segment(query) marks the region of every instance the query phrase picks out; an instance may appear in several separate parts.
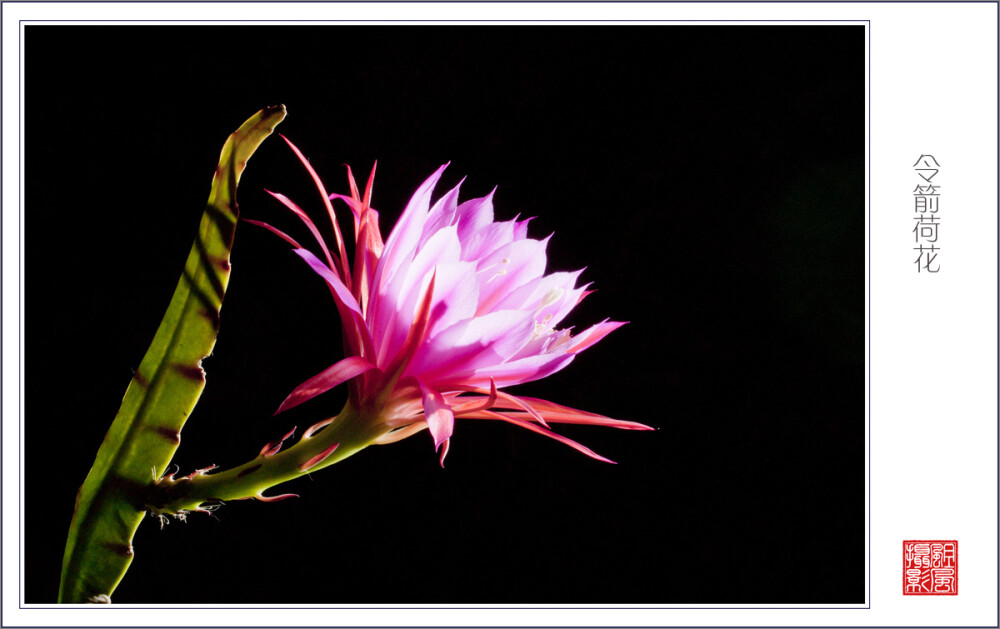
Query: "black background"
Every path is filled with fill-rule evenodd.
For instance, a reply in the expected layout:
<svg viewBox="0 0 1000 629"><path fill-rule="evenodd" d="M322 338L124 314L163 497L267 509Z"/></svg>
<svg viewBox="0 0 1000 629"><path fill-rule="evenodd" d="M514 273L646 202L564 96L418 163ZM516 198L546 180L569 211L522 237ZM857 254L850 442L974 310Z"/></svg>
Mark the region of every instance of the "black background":
<svg viewBox="0 0 1000 629"><path fill-rule="evenodd" d="M27 26L25 66L25 400L25 598L32 603L53 602L75 495L169 301L197 226L221 145L230 132L261 107L284 102L290 113L279 129L305 151L331 191L346 192L343 163L362 179L378 159L374 199L386 235L412 191L439 165L450 160L439 194L467 175L463 198L483 195L496 186L497 219L532 216L531 236L555 234L548 248L550 271L587 267L582 279L597 289L566 322L580 329L607 317L631 322L546 380L512 390L657 427L656 433L569 426L558 429L619 463L607 466L516 426L460 420L443 470L426 432L394 445L376 447L284 488L302 497L271 505L245 501L164 529L147 519L134 538L136 558L113 598L117 603L856 603L864 601L864 32L861 26L411 26L272 27ZM184 473L213 462L227 468L253 458L265 442L340 410L342 388L276 419L270 414L293 387L341 357L338 316L325 287L278 238L245 223L237 230L232 276L214 356L205 362L209 382L175 459ZM287 146L271 137L250 161L238 192L242 216L269 221L309 240L264 189L284 192L319 217L319 197Z"/></svg>

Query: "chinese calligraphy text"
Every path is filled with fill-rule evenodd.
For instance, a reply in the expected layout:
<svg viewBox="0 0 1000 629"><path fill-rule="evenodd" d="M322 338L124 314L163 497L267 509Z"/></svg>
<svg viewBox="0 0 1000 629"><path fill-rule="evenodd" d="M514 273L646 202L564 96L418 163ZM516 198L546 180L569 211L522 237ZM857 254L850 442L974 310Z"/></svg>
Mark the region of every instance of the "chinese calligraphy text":
<svg viewBox="0 0 1000 629"><path fill-rule="evenodd" d="M956 540L908 540L903 542L903 595L958 595L958 545Z"/></svg>
<svg viewBox="0 0 1000 629"><path fill-rule="evenodd" d="M934 181L940 170L940 165L934 156L929 154L921 154L912 167L919 178L913 191L914 205L914 225L912 232L915 238L914 250L918 252L918 256L914 262L917 268L917 272L936 273L940 271L940 264L937 260L940 247L938 240L940 221L940 182Z"/></svg>

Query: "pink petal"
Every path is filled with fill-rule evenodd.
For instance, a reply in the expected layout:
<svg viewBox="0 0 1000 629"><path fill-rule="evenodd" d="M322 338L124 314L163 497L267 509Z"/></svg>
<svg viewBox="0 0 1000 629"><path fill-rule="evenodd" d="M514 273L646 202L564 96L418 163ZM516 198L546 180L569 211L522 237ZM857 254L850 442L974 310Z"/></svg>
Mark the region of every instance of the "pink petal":
<svg viewBox="0 0 1000 629"><path fill-rule="evenodd" d="M337 270L326 244L317 227L304 211L287 197L284 195L265 190L269 194L283 204L287 208L293 212L307 227L319 244L324 254L330 269L339 274L343 272Z"/></svg>
<svg viewBox="0 0 1000 629"><path fill-rule="evenodd" d="M431 274L428 285L423 289L421 300L418 305L409 330L402 345L385 369L386 377L386 387L391 390L404 372L425 340L426 336L435 286L436 274Z"/></svg>
<svg viewBox="0 0 1000 629"><path fill-rule="evenodd" d="M535 409L527 399L518 397L502 391L498 392L495 385L495 381L491 378L491 389L490 396L493 402L487 409L495 407L499 408L520 409L535 421L548 428L545 418ZM484 392L477 388L463 387L455 387L460 389L472 392ZM501 403L496 403L497 398L504 401ZM466 414L467 413L476 411L465 410Z"/></svg>
<svg viewBox="0 0 1000 629"><path fill-rule="evenodd" d="M430 432L434 440L436 452L443 443L452 436L454 425L454 416L450 407L444 397L436 390L425 385L418 381L419 387L421 392L424 414Z"/></svg>
<svg viewBox="0 0 1000 629"><path fill-rule="evenodd" d="M544 355L531 356L495 366L478 369L469 377L469 385L484 387L489 378L494 378L498 386L505 387L534 381L548 376L561 370L570 364L574 358L574 354L542 354Z"/></svg>
<svg viewBox="0 0 1000 629"><path fill-rule="evenodd" d="M528 229L528 225L532 218L521 221L516 221L514 228L514 239L518 240L522 239L527 238Z"/></svg>
<svg viewBox="0 0 1000 629"><path fill-rule="evenodd" d="M375 366L362 358L355 356L351 356L336 363L322 372L299 385L281 404L275 414L282 412L305 402L375 367Z"/></svg>
<svg viewBox="0 0 1000 629"><path fill-rule="evenodd" d="M375 312L377 316L371 322L380 365L395 354L405 338L410 326L423 283L428 275L439 265L459 262L460 247L454 227L446 227L430 238L408 265L406 269L399 272L372 299L377 304ZM435 296L435 302L441 301Z"/></svg>
<svg viewBox="0 0 1000 629"><path fill-rule="evenodd" d="M431 337L459 322L473 317L478 303L478 285L473 264L467 262L439 263L435 268L436 276L435 294L428 336Z"/></svg>
<svg viewBox="0 0 1000 629"><path fill-rule="evenodd" d="M582 289L575 289L575 284L583 269L573 272L557 272L537 278L521 286L502 298L496 305L496 309L527 309L536 311L536 321L550 327L559 323L577 303Z"/></svg>
<svg viewBox="0 0 1000 629"><path fill-rule="evenodd" d="M375 275L375 285L379 291L411 256L420 239L427 216L432 192L448 164L440 166L428 179L424 181L411 198L388 238Z"/></svg>
<svg viewBox="0 0 1000 629"><path fill-rule="evenodd" d="M530 335L534 327L532 313L520 311L500 311L458 322L430 339L414 359L408 371L409 375L421 378L430 383L459 382L477 370L488 370L502 363L519 348ZM489 373L479 382L488 387Z"/></svg>
<svg viewBox="0 0 1000 629"><path fill-rule="evenodd" d="M416 248L420 248L435 232L446 227L453 225L458 204L457 201L462 181L455 187L435 202L429 211L427 219L422 231L422 235Z"/></svg>
<svg viewBox="0 0 1000 629"><path fill-rule="evenodd" d="M331 201L338 200L342 201L348 205L356 222L360 216L363 207L360 201L352 197L336 193L330 193L329 197Z"/></svg>
<svg viewBox="0 0 1000 629"><path fill-rule="evenodd" d="M325 280L330 289L342 321L345 339L351 354L366 357L374 357L373 343L359 305L350 291L331 270L310 252L305 249L297 249L293 251L305 260L310 267Z"/></svg>
<svg viewBox="0 0 1000 629"><path fill-rule="evenodd" d="M498 392L496 386L495 381L491 380L491 387L488 397L477 396L473 398L455 398L451 407L456 417L467 415L472 416L476 413L493 408L497 401L498 397Z"/></svg>
<svg viewBox="0 0 1000 629"><path fill-rule="evenodd" d="M456 215L459 237L462 242L467 242L472 235L484 229L493 223L494 214L492 201L496 188L486 196L466 201L459 205L456 211Z"/></svg>
<svg viewBox="0 0 1000 629"><path fill-rule="evenodd" d="M480 301L476 314L482 314L497 309L497 304L508 294L519 287L543 275L547 261L545 251L548 239L541 241L526 239L513 242L501 248L479 263Z"/></svg>
<svg viewBox="0 0 1000 629"><path fill-rule="evenodd" d="M383 244L378 225L378 214L373 210L368 210L362 216L357 237L354 266L353 291L364 316L367 312L368 304L370 300L374 273L383 248Z"/></svg>
<svg viewBox="0 0 1000 629"><path fill-rule="evenodd" d="M656 430L653 427L636 422L610 418L599 414L587 412L549 401L528 397L523 398L528 401L551 421L562 423L585 423L631 430Z"/></svg>
<svg viewBox="0 0 1000 629"><path fill-rule="evenodd" d="M344 276L344 281L349 284L351 280L343 239L329 196L321 180L316 172L300 150L290 141L284 136L279 134L294 152L308 172L313 180L319 191L329 215L334 232L339 254L341 268Z"/></svg>
<svg viewBox="0 0 1000 629"><path fill-rule="evenodd" d="M449 451L450 447L450 439L446 439L443 443L443 448L442 446L440 455L439 462L442 468L444 467L444 461L446 456Z"/></svg>
<svg viewBox="0 0 1000 629"><path fill-rule="evenodd" d="M302 249L301 245L289 236L280 230L264 222L251 219L241 219L246 222L267 229L287 242L297 249Z"/></svg>
<svg viewBox="0 0 1000 629"><path fill-rule="evenodd" d="M655 430L654 428L637 422L615 419L561 405L545 400L529 397L522 397L521 400L527 402L549 422L601 426L629 430ZM514 411L514 415L520 416L522 414Z"/></svg>
<svg viewBox="0 0 1000 629"><path fill-rule="evenodd" d="M364 207L370 208L374 176L375 176L377 165L377 161L375 161L366 184L364 195L362 200Z"/></svg>
<svg viewBox="0 0 1000 629"><path fill-rule="evenodd" d="M601 340L605 336L628 322L615 322L606 320L589 328L578 335L573 336L565 349L566 353L574 354L580 352Z"/></svg>
<svg viewBox="0 0 1000 629"><path fill-rule="evenodd" d="M313 254L309 250L300 248L293 251L305 260L308 265L318 274L323 278L332 290L338 302L353 312L361 316L361 312L360 307L350 291L338 275L337 275Z"/></svg>
<svg viewBox="0 0 1000 629"><path fill-rule="evenodd" d="M495 252L500 248L514 242L515 220L496 223L490 223L479 230L461 239L463 249L462 260L477 261L482 260Z"/></svg>
<svg viewBox="0 0 1000 629"><path fill-rule="evenodd" d="M488 411L483 411L482 417L488 419L495 419L509 422L534 432L544 435L571 447L584 454L590 457L603 462L614 464L615 462L600 455L579 443L531 422L505 414Z"/></svg>

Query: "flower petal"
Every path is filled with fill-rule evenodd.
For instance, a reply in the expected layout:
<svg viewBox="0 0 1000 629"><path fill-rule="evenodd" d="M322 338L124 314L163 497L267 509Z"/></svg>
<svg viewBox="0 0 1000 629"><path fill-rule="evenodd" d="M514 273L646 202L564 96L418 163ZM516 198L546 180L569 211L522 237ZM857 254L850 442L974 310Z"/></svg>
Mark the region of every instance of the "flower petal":
<svg viewBox="0 0 1000 629"><path fill-rule="evenodd" d="M457 201L462 181L455 187L435 202L428 212L428 216L422 231L422 234L417 246L418 249L435 233L439 230L455 224L456 212L458 205Z"/></svg>
<svg viewBox="0 0 1000 629"><path fill-rule="evenodd" d="M378 344L379 365L395 355L405 338L411 325L424 282L438 265L459 262L460 247L454 227L447 227L436 233L415 256L404 271L398 272L373 298L377 304L373 308L376 315L372 321L373 336ZM433 304L440 301L435 296Z"/></svg>
<svg viewBox="0 0 1000 629"><path fill-rule="evenodd" d="M313 180L321 196L328 213L334 231L336 243L338 248L340 264L344 276L344 280L350 288L351 277L348 271L348 264L342 235L329 195L326 191L325 187L318 175L304 155L296 146L283 135L279 134L294 152L308 172Z"/></svg>
<svg viewBox="0 0 1000 629"><path fill-rule="evenodd" d="M500 248L482 260L479 266L480 298L477 314L483 314L496 309L499 302L505 296L519 287L543 275L546 264L546 249L548 238L542 241L527 239L512 242Z"/></svg>
<svg viewBox="0 0 1000 629"><path fill-rule="evenodd" d="M613 419L605 416L576 409L545 400L531 397L521 397L520 399L528 403L549 422L560 423L602 426L628 430L656 430L653 427L633 421ZM509 415L530 419L529 414L516 411L504 411ZM476 417L477 410L469 410L469 417ZM495 407L504 408L504 404L499 404Z"/></svg>
<svg viewBox="0 0 1000 629"><path fill-rule="evenodd" d="M495 187L487 196L466 201L459 205L456 211L456 222L460 240L466 243L476 233L486 228L493 223L494 215L492 199L496 191Z"/></svg>
<svg viewBox="0 0 1000 629"><path fill-rule="evenodd" d="M385 369L386 377L386 388L390 391L394 388L399 379L409 366L414 356L425 341L430 317L431 306L435 289L436 274L432 273L426 286L422 288L422 295L411 324L404 341L398 351L393 354L391 360Z"/></svg>
<svg viewBox="0 0 1000 629"><path fill-rule="evenodd" d="M277 414L299 405L375 367L376 366L357 356L353 356L341 360L315 376L307 380L294 389L290 395L283 401L275 413Z"/></svg>
<svg viewBox="0 0 1000 629"><path fill-rule="evenodd" d="M371 288L374 272L383 247L377 221L377 216L373 210L369 210L363 215L357 236L354 267L353 288L353 293L362 311L362 316L366 314L371 294Z"/></svg>
<svg viewBox="0 0 1000 629"><path fill-rule="evenodd" d="M585 446L579 443L534 423L507 414L490 411L484 411L481 418L490 419L495 419L509 422L534 432L544 435L571 447L584 454L599 461L615 464L615 462L598 454Z"/></svg>
<svg viewBox="0 0 1000 629"><path fill-rule="evenodd" d="M502 297L497 304L496 309L525 309L536 310L536 320L540 323L551 327L559 323L576 304L583 289L575 289L576 282L583 269L572 272L556 272L534 279Z"/></svg>
<svg viewBox="0 0 1000 629"><path fill-rule="evenodd" d="M290 244L297 249L302 249L301 245L285 233L282 231L264 222L251 219L241 219L246 222L267 229Z"/></svg>
<svg viewBox="0 0 1000 629"><path fill-rule="evenodd" d="M605 336L616 329L626 324L628 322L618 322L605 320L572 337L566 347L566 353L574 354L580 352L601 340Z"/></svg>
<svg viewBox="0 0 1000 629"><path fill-rule="evenodd" d="M454 416L450 407L440 392L427 386L418 380L423 406L425 419L434 441L436 451L452 436L454 425Z"/></svg>
<svg viewBox="0 0 1000 629"><path fill-rule="evenodd" d="M467 384L478 387L485 387L488 383L490 378L494 378L498 387L503 387L530 382L546 377L561 370L571 363L575 354L545 354L527 357L499 365L480 368L467 377Z"/></svg>
<svg viewBox="0 0 1000 629"><path fill-rule="evenodd" d="M325 241L314 223L302 209L287 197L285 195L265 190L265 191L280 202L288 209L294 213L306 226L317 241L321 248L327 261L329 268L342 275L345 271L337 269Z"/></svg>
<svg viewBox="0 0 1000 629"><path fill-rule="evenodd" d="M463 379L481 369L487 371L501 364L521 346L530 335L534 325L531 312L518 311L499 311L459 322L444 330L428 341L412 362L408 374L424 378L426 382L443 385L447 383L462 383ZM488 386L490 371L481 380L477 379L474 386Z"/></svg>
<svg viewBox="0 0 1000 629"><path fill-rule="evenodd" d="M338 304L343 306L360 316L362 313L359 305L350 291L341 279L313 254L309 250L300 248L293 251L305 260L308 265L319 275L324 279L333 292Z"/></svg>
<svg viewBox="0 0 1000 629"><path fill-rule="evenodd" d="M389 236L375 274L374 284L377 292L381 292L381 287L389 281L395 273L411 259L422 234L427 217L432 192L448 164L444 164L421 184L410 200Z"/></svg>

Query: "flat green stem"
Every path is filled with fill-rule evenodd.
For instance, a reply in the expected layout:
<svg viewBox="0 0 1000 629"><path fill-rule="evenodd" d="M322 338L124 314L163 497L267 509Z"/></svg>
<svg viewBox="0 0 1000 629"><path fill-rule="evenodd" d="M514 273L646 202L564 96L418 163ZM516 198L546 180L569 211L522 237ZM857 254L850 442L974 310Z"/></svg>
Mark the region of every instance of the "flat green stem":
<svg viewBox="0 0 1000 629"><path fill-rule="evenodd" d="M336 463L365 448L386 430L385 425L354 410L349 403L340 414L317 432L307 433L292 447L279 450L280 442L267 447L254 459L240 466L218 473L196 472L190 476L174 480L172 476L160 479L148 496L148 507L155 513L175 515L207 510L203 506L221 502L253 498L266 501L285 498L290 496L263 496L267 489Z"/></svg>
<svg viewBox="0 0 1000 629"><path fill-rule="evenodd" d="M180 441L180 432L205 387L205 375L200 363L214 348L220 322L220 311L230 275L230 254L238 218L235 194L238 182L249 157L285 116L284 106L264 108L232 133L224 145L198 232L171 301L148 349L128 387L117 414L100 447L94 463L78 493L64 553L58 603L107 602L133 560L132 539L145 514L144 495L170 463Z"/></svg>

